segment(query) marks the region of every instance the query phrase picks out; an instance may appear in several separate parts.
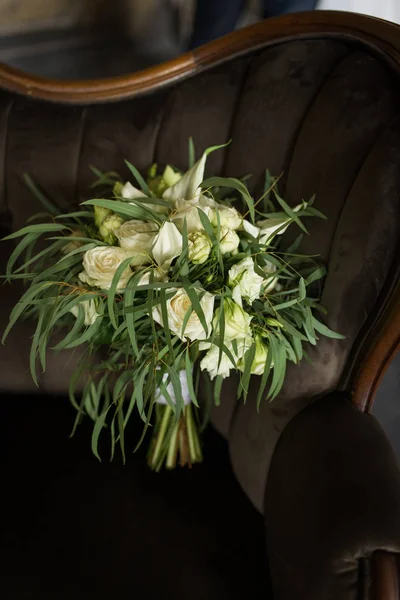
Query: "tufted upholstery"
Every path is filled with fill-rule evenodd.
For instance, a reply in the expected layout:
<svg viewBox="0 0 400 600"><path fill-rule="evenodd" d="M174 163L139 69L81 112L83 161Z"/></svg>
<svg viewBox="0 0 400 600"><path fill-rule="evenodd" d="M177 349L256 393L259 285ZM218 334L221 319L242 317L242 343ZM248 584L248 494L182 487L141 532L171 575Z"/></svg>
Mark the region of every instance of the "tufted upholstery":
<svg viewBox="0 0 400 600"><path fill-rule="evenodd" d="M0 92L0 179L2 224L18 228L40 207L20 178L25 171L52 197L67 208L86 196L92 178L89 165L127 175L122 159L126 158L143 170L153 162L187 167L187 138L193 135L197 151L232 138L231 146L209 157L209 173L239 176L252 172L251 186L255 193L261 188L265 167L275 174L283 173L281 187L286 199L293 204L316 193L317 207L327 215L328 221L313 220L308 225L311 235L304 240L302 251L321 254L329 268L321 300L328 310L327 324L347 336L344 341L322 339L317 348L309 351L312 362L289 367L284 388L274 404L263 403L258 415L250 392L246 406L235 404L235 379L225 383L222 406L213 412L214 425L228 438L233 469L246 493L258 510L264 510L264 495L273 454L285 428L303 408L341 385L342 375L363 327L370 322L382 297L385 282L395 270L400 236L400 164L399 75L393 66L372 47L345 36L319 36L283 41L245 54L150 95L121 101L81 105L55 104L15 95L5 90ZM28 391L34 389L27 373L28 351L26 344L28 323L17 327L6 348L0 349L0 388ZM41 387L49 393L65 392L70 372L79 356L66 357L52 356L46 373L40 377ZM2 296L7 307L13 306L18 292L15 285ZM1 330L6 316L2 310Z"/></svg>

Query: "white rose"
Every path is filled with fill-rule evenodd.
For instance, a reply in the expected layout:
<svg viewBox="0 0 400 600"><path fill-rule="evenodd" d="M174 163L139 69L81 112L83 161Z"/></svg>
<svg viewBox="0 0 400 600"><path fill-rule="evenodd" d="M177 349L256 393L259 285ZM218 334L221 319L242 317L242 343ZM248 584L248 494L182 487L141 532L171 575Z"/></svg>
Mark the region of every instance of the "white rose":
<svg viewBox="0 0 400 600"><path fill-rule="evenodd" d="M214 296L206 291L200 301L208 331L205 331L196 312L192 311L188 320L184 331L182 331L183 324L188 311L192 309L192 305L189 297L183 289L179 289L172 298L167 299L168 326L171 332L183 340L187 338L191 340L199 340L206 339L210 333L212 324L214 305ZM161 325L164 326L160 304L154 307L152 312L154 320ZM201 292L203 290L196 290Z"/></svg>
<svg viewBox="0 0 400 600"><path fill-rule="evenodd" d="M263 375L267 358L268 352L268 348L263 342L260 336L256 336L255 343L256 347L255 354L252 365L251 370L251 374L258 375ZM242 357L238 364L238 370L244 371L245 362L245 358L244 353Z"/></svg>
<svg viewBox="0 0 400 600"><path fill-rule="evenodd" d="M218 219L219 217L220 228L226 228L232 230L236 230L241 226L242 222L242 217L236 209L232 207L228 207L221 204L218 204L215 210L212 215L211 222L216 228L218 225Z"/></svg>
<svg viewBox="0 0 400 600"><path fill-rule="evenodd" d="M239 236L237 235L236 231L223 227L220 231L220 249L222 254L231 253L235 252L239 246L240 240Z"/></svg>
<svg viewBox="0 0 400 600"><path fill-rule="evenodd" d="M262 289L264 293L269 293L273 291L278 284L278 277L273 276L276 272L277 269L275 265L269 261L266 261L266 264L262 268L267 278L263 281Z"/></svg>
<svg viewBox="0 0 400 600"><path fill-rule="evenodd" d="M98 287L105 290L110 288L114 274L122 262L128 258L129 254L122 248L110 246L98 246L85 252L83 259L83 263L84 271L79 274L80 280L88 285ZM121 291L125 289L126 285L132 274L130 267L127 267L121 276L118 283L117 291Z"/></svg>
<svg viewBox="0 0 400 600"><path fill-rule="evenodd" d="M78 317L79 311L79 306L81 306L84 312L84 324L87 326L93 325L97 318L100 316L96 309L96 302L92 299L84 300L72 307L69 312L70 312L76 317Z"/></svg>
<svg viewBox="0 0 400 600"><path fill-rule="evenodd" d="M239 304L241 304L241 297L245 298L250 303L260 296L261 287L264 280L263 277L257 274L254 269L254 263L252 257L247 257L235 265L229 270L228 275L229 278L228 283L233 289L232 295L235 301Z"/></svg>
<svg viewBox="0 0 400 600"><path fill-rule="evenodd" d="M129 252L133 259L131 265L136 266L151 262L151 251L153 242L158 230L157 225L153 223L137 220L131 220L123 223L117 233L120 247Z"/></svg>
<svg viewBox="0 0 400 600"><path fill-rule="evenodd" d="M188 235L188 256L190 261L196 264L200 264L204 263L207 259L210 253L212 245L210 240L206 233L202 231L194 232Z"/></svg>
<svg viewBox="0 0 400 600"><path fill-rule="evenodd" d="M168 270L174 258L175 258L181 254L183 246L182 236L174 223L168 222L164 222L159 232L155 238L152 250L153 256L160 268L164 271Z"/></svg>
<svg viewBox="0 0 400 600"><path fill-rule="evenodd" d="M252 317L242 309L243 308L230 299L226 298L224 301L224 321L225 325L224 340L229 341L240 338L243 338L251 335L250 328L250 324ZM218 334L218 321L220 308L218 308L215 315L214 322L214 327Z"/></svg>
<svg viewBox="0 0 400 600"><path fill-rule="evenodd" d="M170 218L182 232L184 225L186 220L187 234L202 230L204 229L199 213L199 209L204 212L209 219L212 219L213 209L215 202L212 198L202 195L196 200L187 201L183 199L176 201L176 209L172 214Z"/></svg>
<svg viewBox="0 0 400 600"><path fill-rule="evenodd" d="M115 244L119 230L124 222L122 218L112 213L103 220L103 221L99 227L99 233L105 242L111 245Z"/></svg>
<svg viewBox="0 0 400 600"><path fill-rule="evenodd" d="M251 345L252 340L249 336L245 338L241 338L236 341L236 351L234 345L231 341L224 341L225 345L230 352L234 361L224 352L222 352L220 361L219 363L220 352L219 348L216 344L201 343L199 346L200 351L208 349L208 351L201 361L200 364L200 369L208 372L212 380L218 376L225 378L229 376L231 369L237 369L240 360Z"/></svg>

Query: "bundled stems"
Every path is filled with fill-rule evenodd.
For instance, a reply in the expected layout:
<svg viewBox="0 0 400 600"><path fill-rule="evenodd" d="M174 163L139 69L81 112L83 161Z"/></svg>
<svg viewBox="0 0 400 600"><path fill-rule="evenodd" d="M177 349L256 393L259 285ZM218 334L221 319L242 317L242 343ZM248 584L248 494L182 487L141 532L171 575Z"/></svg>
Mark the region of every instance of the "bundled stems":
<svg viewBox="0 0 400 600"><path fill-rule="evenodd" d="M157 420L152 440L148 457L148 463L151 469L158 472L164 465L169 469L174 469L178 463L182 467L187 466L190 468L193 464L202 462L202 454L198 432L193 411L192 405L188 404L183 410L181 416L177 419L173 410L170 406L166 405L159 406L157 412Z"/></svg>

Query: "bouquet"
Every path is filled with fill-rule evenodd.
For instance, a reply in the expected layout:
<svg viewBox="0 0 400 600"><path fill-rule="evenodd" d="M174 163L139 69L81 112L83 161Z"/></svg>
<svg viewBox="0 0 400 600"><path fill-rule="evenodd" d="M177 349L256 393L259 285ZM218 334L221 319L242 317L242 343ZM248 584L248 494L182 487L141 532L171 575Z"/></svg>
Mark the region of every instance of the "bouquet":
<svg viewBox="0 0 400 600"><path fill-rule="evenodd" d="M278 180L266 172L264 193L255 201L242 178L204 177L207 156L223 146L210 147L195 163L193 141L189 142L189 169L184 173L168 165L161 173L154 164L145 178L127 161L133 182L123 182L116 172L102 173L94 168L96 197L81 203L80 210L64 214L40 192L28 175L25 180L47 209L24 227L5 239L20 239L7 264L6 280L23 279L27 289L13 310L2 343L19 317L33 317L37 323L30 350L30 371L37 384L37 368L46 369L46 351L56 330L64 331L64 336L53 348L59 350L83 347L83 357L70 383L69 397L77 412L74 430L85 414L93 419L92 450L99 459L99 437L106 432L111 443L111 458L118 444L124 460L126 453L125 430L134 410L144 422L141 442L150 426L153 432L147 461L152 469L193 464L202 460L197 395L201 372L215 389L208 395L218 405L223 381L233 370L239 374L238 397L246 400L252 375L259 378L257 406L265 396L273 401L283 385L287 360L298 364L305 355L304 343L316 344L319 335L342 337L327 328L316 315L325 311L318 303L325 268L315 258L295 253L306 229L302 217L325 217L313 207L313 198L292 208L279 195ZM282 235L291 224L299 228L301 233L287 249L281 247ZM46 245L36 246L40 236L45 236Z"/></svg>

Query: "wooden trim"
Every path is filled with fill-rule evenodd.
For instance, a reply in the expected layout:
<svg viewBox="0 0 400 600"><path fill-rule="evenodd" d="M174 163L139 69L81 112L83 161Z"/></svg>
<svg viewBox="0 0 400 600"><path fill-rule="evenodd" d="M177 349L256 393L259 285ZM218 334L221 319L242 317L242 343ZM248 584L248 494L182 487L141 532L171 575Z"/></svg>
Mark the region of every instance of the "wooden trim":
<svg viewBox="0 0 400 600"><path fill-rule="evenodd" d="M323 11L316 11L309 13L303 13L267 20L235 32L163 64L126 76L103 80L85 81L69 81L51 80L30 75L5 65L0 65L0 86L10 91L46 100L63 103L89 103L124 99L148 93L181 79L192 76L206 68L219 64L236 56L282 41L302 37L342 36L367 43L384 53L397 64L400 65L400 26L377 19L351 13Z"/></svg>
<svg viewBox="0 0 400 600"><path fill-rule="evenodd" d="M379 551L372 554L371 565L371 584L372 582L371 596L372 600L400 600L400 590L399 575L394 555L388 552Z"/></svg>
<svg viewBox="0 0 400 600"><path fill-rule="evenodd" d="M347 386L352 395L352 402L363 412L371 412L374 400L380 383L387 369L400 347L400 280L395 289L388 293L389 301L382 314L359 345L361 350L355 361L356 365L353 369L350 381Z"/></svg>

